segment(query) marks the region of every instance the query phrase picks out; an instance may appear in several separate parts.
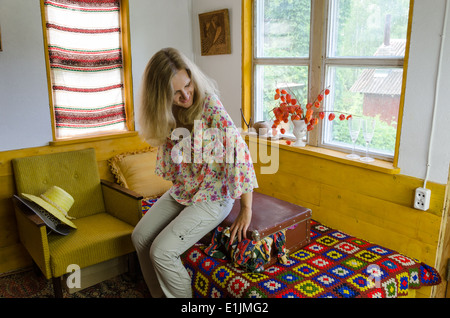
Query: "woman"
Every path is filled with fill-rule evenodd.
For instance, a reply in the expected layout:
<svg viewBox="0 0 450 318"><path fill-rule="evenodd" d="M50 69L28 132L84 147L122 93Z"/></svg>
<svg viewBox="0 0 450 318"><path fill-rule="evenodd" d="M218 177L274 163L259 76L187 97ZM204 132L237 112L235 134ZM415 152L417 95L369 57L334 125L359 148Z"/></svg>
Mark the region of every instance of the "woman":
<svg viewBox="0 0 450 318"><path fill-rule="evenodd" d="M252 210L252 190L257 187L257 181L248 149L239 134L230 117L218 99L215 85L190 61L176 49L166 48L156 53L149 62L144 73L140 112L140 128L143 136L151 146L158 146L158 152L155 173L173 182L173 187L160 198L145 215L137 225L132 235L133 240L145 280L153 297L192 297L190 277L180 259L180 255L223 221L231 210L236 198L241 197L241 210L236 220L231 227L231 240L246 238L245 234L251 220ZM208 156L197 151L207 149L208 141L200 137L203 131L214 144L215 160L203 160ZM188 133L182 141L185 147L187 142L195 151L187 151L183 147L182 160L178 160L180 147L175 131ZM216 142L222 142L223 147L218 147ZM215 134L206 134L211 128ZM244 154L238 159L237 153ZM234 140L229 136L236 136Z"/></svg>

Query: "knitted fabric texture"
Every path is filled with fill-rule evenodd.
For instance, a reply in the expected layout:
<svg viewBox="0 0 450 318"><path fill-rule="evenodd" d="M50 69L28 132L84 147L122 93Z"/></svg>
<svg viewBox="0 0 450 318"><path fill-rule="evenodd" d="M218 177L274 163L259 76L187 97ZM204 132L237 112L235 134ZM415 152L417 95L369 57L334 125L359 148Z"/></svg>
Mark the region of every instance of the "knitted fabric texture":
<svg viewBox="0 0 450 318"><path fill-rule="evenodd" d="M228 260L223 260L209 256L205 252L205 245L194 245L182 256L182 260L192 279L193 297L204 298L260 298L264 297L279 298L395 298L408 295L409 290L418 289L423 286L437 285L442 281L439 273L432 267L419 261L382 246L374 244L331 228L312 220L311 225L311 243L300 250L291 253L286 264L277 263L258 273L248 271L236 266Z"/></svg>
<svg viewBox="0 0 450 318"><path fill-rule="evenodd" d="M239 243L236 237L231 245L230 242L230 229L218 226L214 232L211 243L205 250L205 253L210 256L223 260L229 259L236 267L240 267L250 272L263 272L265 264L268 264L271 258L272 247L276 248L278 259L283 263L287 262L285 243L285 231L280 231L257 241L245 239L240 242Z"/></svg>

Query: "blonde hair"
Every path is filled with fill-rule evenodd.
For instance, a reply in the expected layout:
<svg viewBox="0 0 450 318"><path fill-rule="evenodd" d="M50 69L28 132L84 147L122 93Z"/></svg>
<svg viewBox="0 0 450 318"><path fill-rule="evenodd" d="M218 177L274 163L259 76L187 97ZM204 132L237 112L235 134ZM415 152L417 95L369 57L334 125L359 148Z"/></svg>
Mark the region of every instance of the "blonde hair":
<svg viewBox="0 0 450 318"><path fill-rule="evenodd" d="M165 48L154 54L148 63L144 72L141 90L141 96L139 112L139 124L141 136L151 145L156 147L164 143L166 139L170 134L172 130L176 128L177 122L185 127L193 124L195 120L201 117L203 103L206 95L214 94L218 94L217 88L215 82L209 78L192 62L187 57L177 50L173 48ZM177 113L176 119L173 112L173 101L174 93L172 85L172 78L182 69L186 70L194 86L194 97L192 106L186 109L179 107Z"/></svg>

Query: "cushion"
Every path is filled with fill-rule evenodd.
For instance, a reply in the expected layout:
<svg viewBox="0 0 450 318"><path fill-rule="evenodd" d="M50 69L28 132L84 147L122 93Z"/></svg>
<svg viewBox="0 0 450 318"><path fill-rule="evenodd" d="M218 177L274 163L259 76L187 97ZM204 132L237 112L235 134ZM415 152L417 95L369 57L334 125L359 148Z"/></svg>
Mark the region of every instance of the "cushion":
<svg viewBox="0 0 450 318"><path fill-rule="evenodd" d="M82 268L124 255L132 252L135 250L131 240L131 234L134 227L106 213L97 213L99 214L73 220L78 229L67 236L57 235L49 235L48 239L50 251L50 262L52 269L53 276L58 277L67 273L67 266L74 263Z"/></svg>
<svg viewBox="0 0 450 318"><path fill-rule="evenodd" d="M17 193L20 195L23 193L39 196L53 186L57 186L68 192L74 199L74 203L70 210L69 215L75 218L79 218L104 212L105 210L95 150L91 148L88 149L56 153L12 159Z"/></svg>
<svg viewBox="0 0 450 318"><path fill-rule="evenodd" d="M116 179L117 183L124 187L132 190L142 195L146 199L151 199L160 196L168 190L172 186L172 182L165 180L154 173L156 163L157 149L153 147L133 152L130 152L119 154L108 160L112 172Z"/></svg>

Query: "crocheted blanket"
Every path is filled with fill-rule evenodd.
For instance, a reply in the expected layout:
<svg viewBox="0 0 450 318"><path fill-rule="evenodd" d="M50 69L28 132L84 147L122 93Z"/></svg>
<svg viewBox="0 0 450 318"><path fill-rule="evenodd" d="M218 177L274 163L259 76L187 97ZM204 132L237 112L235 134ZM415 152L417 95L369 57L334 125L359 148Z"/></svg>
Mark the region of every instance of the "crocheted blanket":
<svg viewBox="0 0 450 318"><path fill-rule="evenodd" d="M192 285L194 297L203 298L250 298L255 297L288 298L395 298L401 296L407 296L410 289L418 289L423 286L438 285L441 281L441 277L435 269L423 263L382 246L376 245L334 229L328 227L312 219L311 226L311 243L303 248L291 254L286 264L277 263L260 273L246 271L233 265L230 261L208 256L203 250L207 247L198 243L185 252L182 256L182 260L192 279Z"/></svg>

